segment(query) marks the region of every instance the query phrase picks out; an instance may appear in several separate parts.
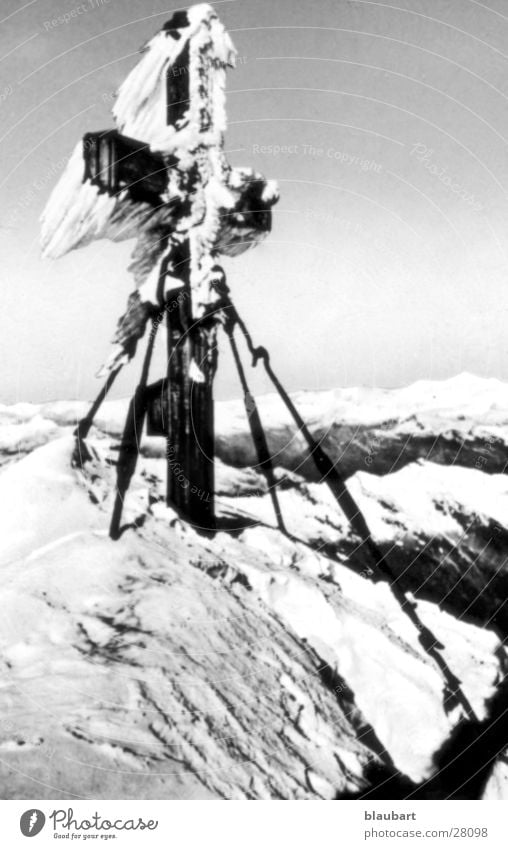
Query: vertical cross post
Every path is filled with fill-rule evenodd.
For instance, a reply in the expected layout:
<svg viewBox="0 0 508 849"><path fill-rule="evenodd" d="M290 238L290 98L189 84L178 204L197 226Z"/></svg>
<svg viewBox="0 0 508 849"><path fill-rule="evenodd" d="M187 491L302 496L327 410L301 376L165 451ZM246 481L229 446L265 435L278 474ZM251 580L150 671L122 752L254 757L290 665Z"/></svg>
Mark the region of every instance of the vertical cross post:
<svg viewBox="0 0 508 849"><path fill-rule="evenodd" d="M193 308L193 294L191 284L191 267L193 262L191 241L188 237L175 251L171 260L177 276L183 282L183 291L170 292L166 298L167 323L166 443L167 469L167 504L174 507L198 529L213 530L215 526L214 509L214 431L213 380L216 367L216 353L211 337L215 336L210 319L202 317L196 319ZM174 127L186 122L191 105L190 78L190 47L188 41L167 73L167 124ZM202 187L199 169L183 176L192 209L193 199ZM209 118L202 114L200 132L206 132Z"/></svg>
<svg viewBox="0 0 508 849"><path fill-rule="evenodd" d="M207 317L193 322L188 308L189 298L181 298L181 289L169 294L167 305L167 379L165 391L165 415L167 471L167 504L175 508L198 529L213 530L215 525L214 516L214 420L213 383L217 361L215 320Z"/></svg>

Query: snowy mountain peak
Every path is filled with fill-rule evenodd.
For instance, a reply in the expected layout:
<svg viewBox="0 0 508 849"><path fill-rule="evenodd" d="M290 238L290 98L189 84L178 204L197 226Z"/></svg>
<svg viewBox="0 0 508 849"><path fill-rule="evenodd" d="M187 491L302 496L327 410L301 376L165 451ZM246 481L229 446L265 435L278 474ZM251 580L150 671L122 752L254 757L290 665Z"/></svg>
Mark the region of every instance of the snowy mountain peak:
<svg viewBox="0 0 508 849"><path fill-rule="evenodd" d="M458 729L471 736L483 734L491 699L508 668L506 596L508 532L508 478L495 472L506 456L508 406L481 424L450 408L450 387L423 382L420 398L410 390L301 393L294 400L306 416L312 408L312 432L351 475L348 484L398 584L370 579L369 562L325 484L311 478L300 439L269 396L259 402L275 461L281 507L289 533L279 531L240 403L219 404L216 494L218 533L204 538L165 505L165 441L144 438L138 468L124 503L124 532L117 543L107 536L115 490L114 460L126 410L124 401L105 403L87 442L91 458L81 470L72 466L73 428L86 409L85 403L21 404L0 408L2 531L0 554L2 602L8 613L0 622L0 662L4 671L0 710L16 719L0 727L3 797L33 798L32 776L38 792L97 797L307 799L355 796L369 789L373 774L397 776L403 788L444 798L461 790L463 774L454 779L438 768ZM421 627L432 637L480 723L465 722L457 704L448 707L444 677L421 637ZM503 798L508 784L508 768L499 760L491 777L473 767L472 798ZM502 399L506 386L462 375L450 383ZM419 627L400 607L400 590L410 599ZM40 704L50 705L43 737L40 733ZM440 390L448 411L434 404Z"/></svg>

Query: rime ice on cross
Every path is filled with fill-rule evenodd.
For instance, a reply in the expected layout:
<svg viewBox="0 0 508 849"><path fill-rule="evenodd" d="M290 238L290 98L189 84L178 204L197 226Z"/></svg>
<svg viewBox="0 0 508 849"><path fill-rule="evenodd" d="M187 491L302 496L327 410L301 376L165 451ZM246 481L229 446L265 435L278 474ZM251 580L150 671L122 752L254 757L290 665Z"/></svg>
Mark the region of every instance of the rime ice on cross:
<svg viewBox="0 0 508 849"><path fill-rule="evenodd" d="M102 371L115 372L134 355L149 318L167 308L169 329L169 384L189 384L195 400L191 401L168 388L166 411L172 420L168 441L177 438L176 454L189 454L189 445L182 445L181 418L191 416L195 443L187 458L185 475L201 479L193 465L213 452L212 382L216 364L215 335L223 274L217 263L218 255L238 255L265 236L271 229L271 208L278 198L277 186L250 169L231 168L224 154L226 67L234 67L236 51L212 7L204 4L176 13L145 47L142 58L120 88L113 110L117 129L87 134L77 147L42 216L42 243L44 256L55 258L97 239L137 239L130 268L137 286L129 298L127 313L119 321L113 352ZM181 493L170 485L168 493L177 504ZM214 484L209 472L205 477L208 488Z"/></svg>

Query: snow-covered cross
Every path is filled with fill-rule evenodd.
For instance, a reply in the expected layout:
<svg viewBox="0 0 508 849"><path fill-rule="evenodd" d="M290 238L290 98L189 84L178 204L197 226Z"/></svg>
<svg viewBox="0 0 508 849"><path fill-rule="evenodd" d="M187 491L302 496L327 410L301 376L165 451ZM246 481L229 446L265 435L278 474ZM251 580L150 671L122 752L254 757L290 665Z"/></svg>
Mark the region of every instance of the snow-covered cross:
<svg viewBox="0 0 508 849"><path fill-rule="evenodd" d="M145 47L142 58L120 87L113 111L117 129L90 133L77 146L42 215L42 254L53 259L98 239L137 239L130 267L137 287L129 297L127 313L119 320L112 353L100 374L112 374L133 356L149 320L165 309L168 317L168 380L164 383L162 408L166 412L168 448L168 500L195 520L210 524L213 512L213 414L212 383L216 365L215 335L223 274L217 263L218 255L236 256L265 236L271 229L271 208L278 198L277 185L251 169L230 167L224 153L226 68L234 67L236 50L211 5L201 4L176 13Z"/></svg>

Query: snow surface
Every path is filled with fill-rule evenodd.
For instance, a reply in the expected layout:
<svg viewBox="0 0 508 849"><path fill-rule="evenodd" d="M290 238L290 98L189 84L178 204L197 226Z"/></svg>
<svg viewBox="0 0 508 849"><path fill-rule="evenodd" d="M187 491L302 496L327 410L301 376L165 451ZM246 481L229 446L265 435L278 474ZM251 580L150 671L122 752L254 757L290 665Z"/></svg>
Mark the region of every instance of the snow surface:
<svg viewBox="0 0 508 849"><path fill-rule="evenodd" d="M217 510L220 528L213 538L202 536L164 505L164 462L159 440L148 441L124 505L125 533L114 543L107 534L114 493L114 445L123 425L124 401L105 404L87 443L93 456L83 470L72 468L72 429L87 405L72 402L0 408L2 536L0 546L1 589L0 656L4 679L0 697L0 779L3 798L125 798L326 799L363 789L369 763L389 762L417 783L433 774L434 758L460 718L459 708L447 713L443 706L443 681L435 663L421 648L417 630L402 611L388 583L364 578L367 562L326 486L278 464L279 494L289 536L277 530L265 481L250 464L239 404L218 405ZM502 554L508 533L508 479L472 465L445 465L404 454L396 471L373 475L354 455L358 470L349 482L378 543L390 551L390 563L416 599L419 617L444 646L442 653L480 719L502 671L507 623L495 613L506 580ZM382 451L392 457L417 417L436 438L438 421L467 432L470 443L480 445L485 428L505 440L508 393L505 385L461 376L447 385L425 384L397 391L353 390L300 394L294 399L316 433L330 432L338 449L341 431L361 421L365 446L383 422L390 421ZM260 404L272 443L289 434L291 446L278 456L301 468L302 454L273 398ZM506 766L498 763L486 789L487 798L506 798Z"/></svg>
<svg viewBox="0 0 508 849"><path fill-rule="evenodd" d="M227 68L234 66L236 50L212 6L202 3L186 10L187 25L176 31L164 28L145 45L141 58L120 87L112 113L119 133L142 144L163 158L168 183L153 202L135 200L130 187L122 183L113 196L85 179L85 149L79 141L41 216L41 245L44 257L54 259L103 237L116 241L137 238L130 267L142 301L159 309L181 271L182 244L189 242L190 313L194 320L200 319L220 301L213 285L213 269L220 254L238 255L265 237L268 229L253 222L253 213L266 213L279 197L276 184L249 168L231 168L224 153L224 136L226 129L225 90ZM114 339L115 347L99 374L111 373L130 359L146 329L148 310L134 310L131 294L128 309ZM177 103L187 103L183 116L168 124L168 83L172 71L177 77L183 73L189 88ZM188 48L187 67L177 67L184 49ZM102 174L106 184L110 175ZM257 188L260 202L254 197Z"/></svg>

